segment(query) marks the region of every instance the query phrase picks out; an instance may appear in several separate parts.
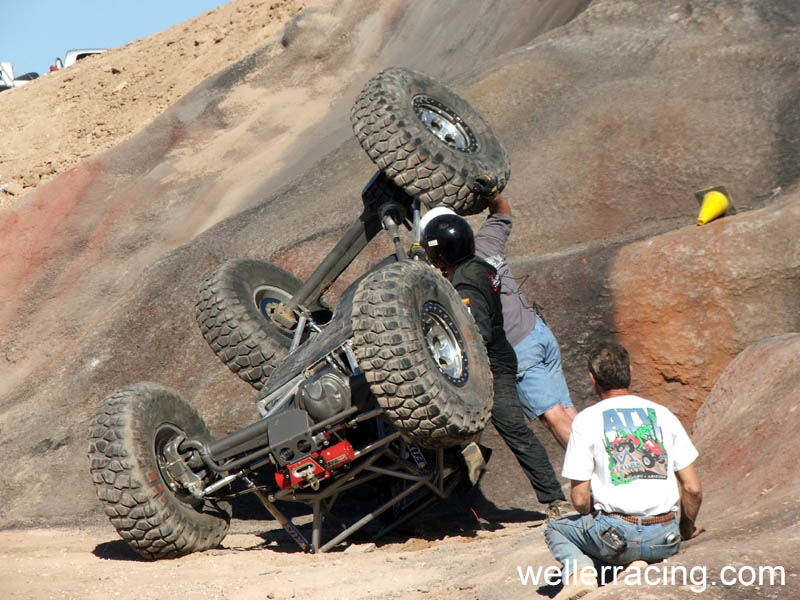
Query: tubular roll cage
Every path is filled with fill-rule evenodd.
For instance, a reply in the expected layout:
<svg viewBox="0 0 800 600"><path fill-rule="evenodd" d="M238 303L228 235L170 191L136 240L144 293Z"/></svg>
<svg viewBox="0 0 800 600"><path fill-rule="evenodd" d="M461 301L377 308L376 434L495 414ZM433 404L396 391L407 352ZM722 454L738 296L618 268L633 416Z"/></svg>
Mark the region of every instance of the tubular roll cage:
<svg viewBox="0 0 800 600"><path fill-rule="evenodd" d="M349 341L345 340L307 368L261 393L256 401L261 420L218 440L205 443L196 440L175 439L165 450L168 460L165 467L174 481L179 483L197 499L210 498L224 499L252 493L304 552L326 552L393 507L401 509L396 519L379 530L371 539L378 539L450 494L458 483L458 478L446 481L458 468L444 464L444 449L435 449L434 465L431 469L418 447L403 440L397 431L385 432L380 421L383 409L375 408L359 413L359 406L352 406L310 427L311 435L326 437L372 419L381 435L378 439L354 451L355 457L347 468L335 471L334 477L321 487L295 489L290 487L273 491L254 482L249 475L274 462L268 441L269 417L277 414L290 401L305 377L320 365L331 364L355 378L360 374ZM307 329L318 333L322 331L306 308L316 302L371 240L384 228L391 234L397 261L409 258L401 244L398 228L401 223L413 231L412 259L422 257L419 226L420 212L419 201L403 192L382 171L377 171L362 191L364 210L332 250L291 298L277 305L271 316L275 324L292 337L290 353L296 349ZM380 477L388 477L403 483L403 489L349 526L332 513L333 507L343 493ZM313 517L310 543L293 521L276 507L276 501L298 502L310 506ZM334 523L339 531L330 540L322 541L323 527L326 519ZM233 494L218 497L217 492L238 480L246 487ZM199 471L215 473L219 478L205 487ZM408 506L400 505L407 499L411 500Z"/></svg>

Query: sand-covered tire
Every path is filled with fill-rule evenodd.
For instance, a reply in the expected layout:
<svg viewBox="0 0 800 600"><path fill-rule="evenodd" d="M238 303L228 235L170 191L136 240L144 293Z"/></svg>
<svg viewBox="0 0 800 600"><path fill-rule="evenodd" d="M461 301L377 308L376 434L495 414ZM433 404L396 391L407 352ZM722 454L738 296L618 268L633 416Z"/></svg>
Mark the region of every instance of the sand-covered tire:
<svg viewBox="0 0 800 600"><path fill-rule="evenodd" d="M472 318L453 287L431 267L422 262L399 261L371 273L360 282L353 299L352 318L355 356L387 420L409 440L429 448L448 447L470 438L484 428L490 417L493 397L492 377L484 344Z"/></svg>
<svg viewBox="0 0 800 600"><path fill-rule="evenodd" d="M475 185L476 180L492 178L500 192L504 188L511 173L507 153L484 118L468 103L447 87L424 75L404 68L392 68L383 71L369 81L355 101L351 111L351 121L356 137L373 162L408 194L421 200L430 208L441 205L448 206L461 215L478 214L487 207L486 191Z"/></svg>
<svg viewBox="0 0 800 600"><path fill-rule="evenodd" d="M209 432L203 420L191 406L172 391L153 383L139 383L113 393L102 402L91 421L89 453L91 475L105 512L121 537L141 556L148 559L172 558L217 547L228 532L232 509L228 502L210 499L198 500L177 486L175 492L169 485L170 477L164 467L163 450L168 441L180 435L202 441L210 440Z"/></svg>
<svg viewBox="0 0 800 600"><path fill-rule="evenodd" d="M234 373L257 389L261 389L277 365L288 353L291 343L291 335L270 320L267 310L270 304L287 300L300 288L303 282L290 273L268 262L252 259L233 259L225 262L209 275L200 287L195 308L196 318L204 338L215 353Z"/></svg>

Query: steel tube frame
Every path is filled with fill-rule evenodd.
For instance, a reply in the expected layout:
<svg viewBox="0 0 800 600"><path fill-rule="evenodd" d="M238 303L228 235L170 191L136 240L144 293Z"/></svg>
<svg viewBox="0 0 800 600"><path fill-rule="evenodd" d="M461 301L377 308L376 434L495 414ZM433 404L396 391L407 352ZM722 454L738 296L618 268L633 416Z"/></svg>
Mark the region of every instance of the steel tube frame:
<svg viewBox="0 0 800 600"><path fill-rule="evenodd" d="M312 532L310 545L304 545L297 540L298 530L291 521L281 514L281 518L289 522L278 521L303 550L318 553L326 552L378 517L384 512L421 488L428 487L433 495L397 521L381 529L372 539L376 539L417 514L434 503L448 496L448 490L444 490L444 479L451 473L444 468L444 450L438 449L436 455L437 469L432 473L424 473L414 465L402 460L388 445L400 437L399 431L393 433L357 451L356 457L367 457L362 463L354 467L348 474L317 493L298 493L293 489L284 489L261 500L269 502L268 508L273 515L278 510L273 503L279 500L304 503L310 506L312 511ZM387 476L413 482L409 487L403 490L349 526L345 525L330 511L341 493L382 476ZM342 531L326 542L322 541L322 530L326 519L335 522ZM393 463L394 468L373 465L380 457L388 457Z"/></svg>
<svg viewBox="0 0 800 600"><path fill-rule="evenodd" d="M380 218L375 214L365 211L356 222L351 225L340 240L304 283L290 299L282 304L281 309L284 315L295 312L322 296L327 289L350 264L354 259L381 230Z"/></svg>

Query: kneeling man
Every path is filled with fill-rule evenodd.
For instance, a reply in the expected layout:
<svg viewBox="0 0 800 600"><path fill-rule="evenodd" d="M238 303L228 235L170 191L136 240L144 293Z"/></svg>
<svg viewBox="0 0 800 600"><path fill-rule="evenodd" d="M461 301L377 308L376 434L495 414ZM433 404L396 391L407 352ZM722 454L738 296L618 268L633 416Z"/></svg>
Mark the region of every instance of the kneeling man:
<svg viewBox="0 0 800 600"><path fill-rule="evenodd" d="M553 555L562 565L563 591L556 597L560 600L579 598L598 586L595 562L608 565L627 565L635 561L657 562L677 553L682 538L689 539L701 532L694 525L702 500L700 481L693 465L698 453L677 417L665 407L629 393L631 370L628 352L620 344L605 342L596 347L588 358L589 375L600 402L581 411L574 419L562 471L563 476L571 480L571 498L574 508L581 514L549 522L544 536Z"/></svg>

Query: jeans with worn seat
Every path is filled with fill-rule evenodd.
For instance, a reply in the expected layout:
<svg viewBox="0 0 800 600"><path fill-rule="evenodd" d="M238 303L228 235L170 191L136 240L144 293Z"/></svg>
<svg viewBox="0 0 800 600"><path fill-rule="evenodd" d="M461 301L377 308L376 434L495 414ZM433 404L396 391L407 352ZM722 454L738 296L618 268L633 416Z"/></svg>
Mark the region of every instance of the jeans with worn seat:
<svg viewBox="0 0 800 600"><path fill-rule="evenodd" d="M599 513L593 513L588 515L576 515L549 522L544 534L546 542L555 558L562 564L564 581L572 573L587 567L597 568L595 563L614 565L626 565L637 560L643 560L649 563L657 562L677 553L680 545L680 534L677 519L663 524L642 525L634 524L620 518ZM622 532L627 542L627 548L621 552L615 550L601 538L600 533L612 526Z"/></svg>
<svg viewBox="0 0 800 600"><path fill-rule="evenodd" d="M559 346L554 336L542 319L538 317L534 329L520 342L513 347L517 358L517 376L516 385L522 407L527 417L533 421L560 403L565 409L573 406L563 371Z"/></svg>

